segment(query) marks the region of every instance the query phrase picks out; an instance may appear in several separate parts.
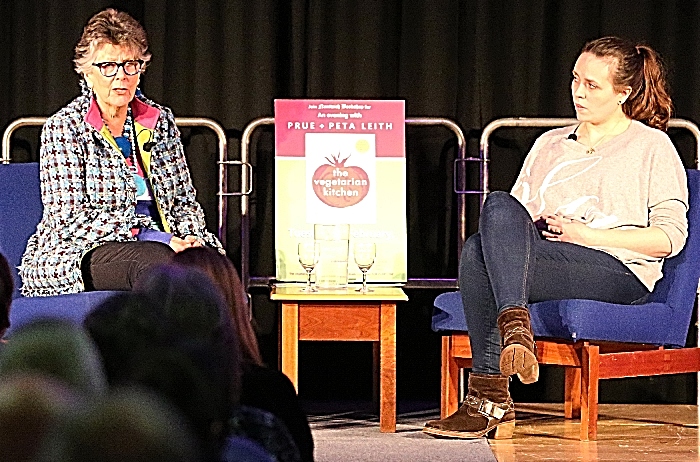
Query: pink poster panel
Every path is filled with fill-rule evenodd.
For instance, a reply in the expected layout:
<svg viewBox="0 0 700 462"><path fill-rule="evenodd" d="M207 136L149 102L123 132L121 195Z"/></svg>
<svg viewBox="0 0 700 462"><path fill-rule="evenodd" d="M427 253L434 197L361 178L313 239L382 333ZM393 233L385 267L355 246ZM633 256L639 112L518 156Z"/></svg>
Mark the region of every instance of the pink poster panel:
<svg viewBox="0 0 700 462"><path fill-rule="evenodd" d="M276 156L285 157L305 157L305 134L310 133L329 133L374 134L376 142L376 157L405 157L405 102L400 100L275 100L275 124Z"/></svg>

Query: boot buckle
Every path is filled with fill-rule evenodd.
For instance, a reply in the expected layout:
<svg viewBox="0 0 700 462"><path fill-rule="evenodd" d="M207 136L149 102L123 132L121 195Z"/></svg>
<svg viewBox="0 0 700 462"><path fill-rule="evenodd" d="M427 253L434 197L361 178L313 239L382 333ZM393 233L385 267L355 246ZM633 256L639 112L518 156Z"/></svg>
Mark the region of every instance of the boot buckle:
<svg viewBox="0 0 700 462"><path fill-rule="evenodd" d="M505 414L506 411L493 402L485 399L482 399L477 410L477 412L485 417L490 418L494 418L498 420L501 420Z"/></svg>
<svg viewBox="0 0 700 462"><path fill-rule="evenodd" d="M476 412L488 419L493 418L497 420L501 420L506 412L510 410L510 403L508 402L499 405L499 404L484 398L479 399L471 395L467 395L467 400L470 405L474 406Z"/></svg>

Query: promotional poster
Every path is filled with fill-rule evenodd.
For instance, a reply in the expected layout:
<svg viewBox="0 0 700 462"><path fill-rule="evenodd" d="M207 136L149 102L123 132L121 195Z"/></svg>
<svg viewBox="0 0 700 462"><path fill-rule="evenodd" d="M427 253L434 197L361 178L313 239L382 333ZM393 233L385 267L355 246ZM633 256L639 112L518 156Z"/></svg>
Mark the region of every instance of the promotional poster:
<svg viewBox="0 0 700 462"><path fill-rule="evenodd" d="M354 249L370 247L375 255L367 274L367 282L403 283L407 277L405 125L405 101L345 100L275 100L275 132L276 146L275 169L275 215L276 277L279 281L306 282L307 274L299 261L299 251L303 243L316 242L318 263L311 276L322 287L334 287L362 281L362 275L354 255Z"/></svg>

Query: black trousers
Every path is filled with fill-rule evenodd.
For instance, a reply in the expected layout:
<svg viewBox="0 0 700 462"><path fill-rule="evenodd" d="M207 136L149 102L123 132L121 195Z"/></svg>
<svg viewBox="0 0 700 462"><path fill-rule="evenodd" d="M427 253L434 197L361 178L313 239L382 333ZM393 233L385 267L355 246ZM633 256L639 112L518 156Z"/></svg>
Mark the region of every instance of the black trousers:
<svg viewBox="0 0 700 462"><path fill-rule="evenodd" d="M111 242L103 244L87 253L81 263L81 268L86 291L101 290L131 290L135 282L149 269L157 265L170 262L174 252L168 245L159 242L147 241L131 241L129 242Z"/></svg>

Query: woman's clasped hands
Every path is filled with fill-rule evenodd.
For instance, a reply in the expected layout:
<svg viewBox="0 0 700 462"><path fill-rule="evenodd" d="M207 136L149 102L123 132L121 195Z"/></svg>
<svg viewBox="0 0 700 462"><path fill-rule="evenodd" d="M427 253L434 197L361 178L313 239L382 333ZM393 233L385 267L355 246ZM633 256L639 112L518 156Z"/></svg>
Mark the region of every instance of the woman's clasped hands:
<svg viewBox="0 0 700 462"><path fill-rule="evenodd" d="M537 226L544 238L550 241L568 242L582 245L586 243L588 234L590 228L583 223L561 215L556 214L554 215L541 215L536 221Z"/></svg>
<svg viewBox="0 0 700 462"><path fill-rule="evenodd" d="M169 244L172 249L177 253L191 247L200 247L204 245L201 239L192 235L189 235L184 238L185 239L174 236L172 236Z"/></svg>

